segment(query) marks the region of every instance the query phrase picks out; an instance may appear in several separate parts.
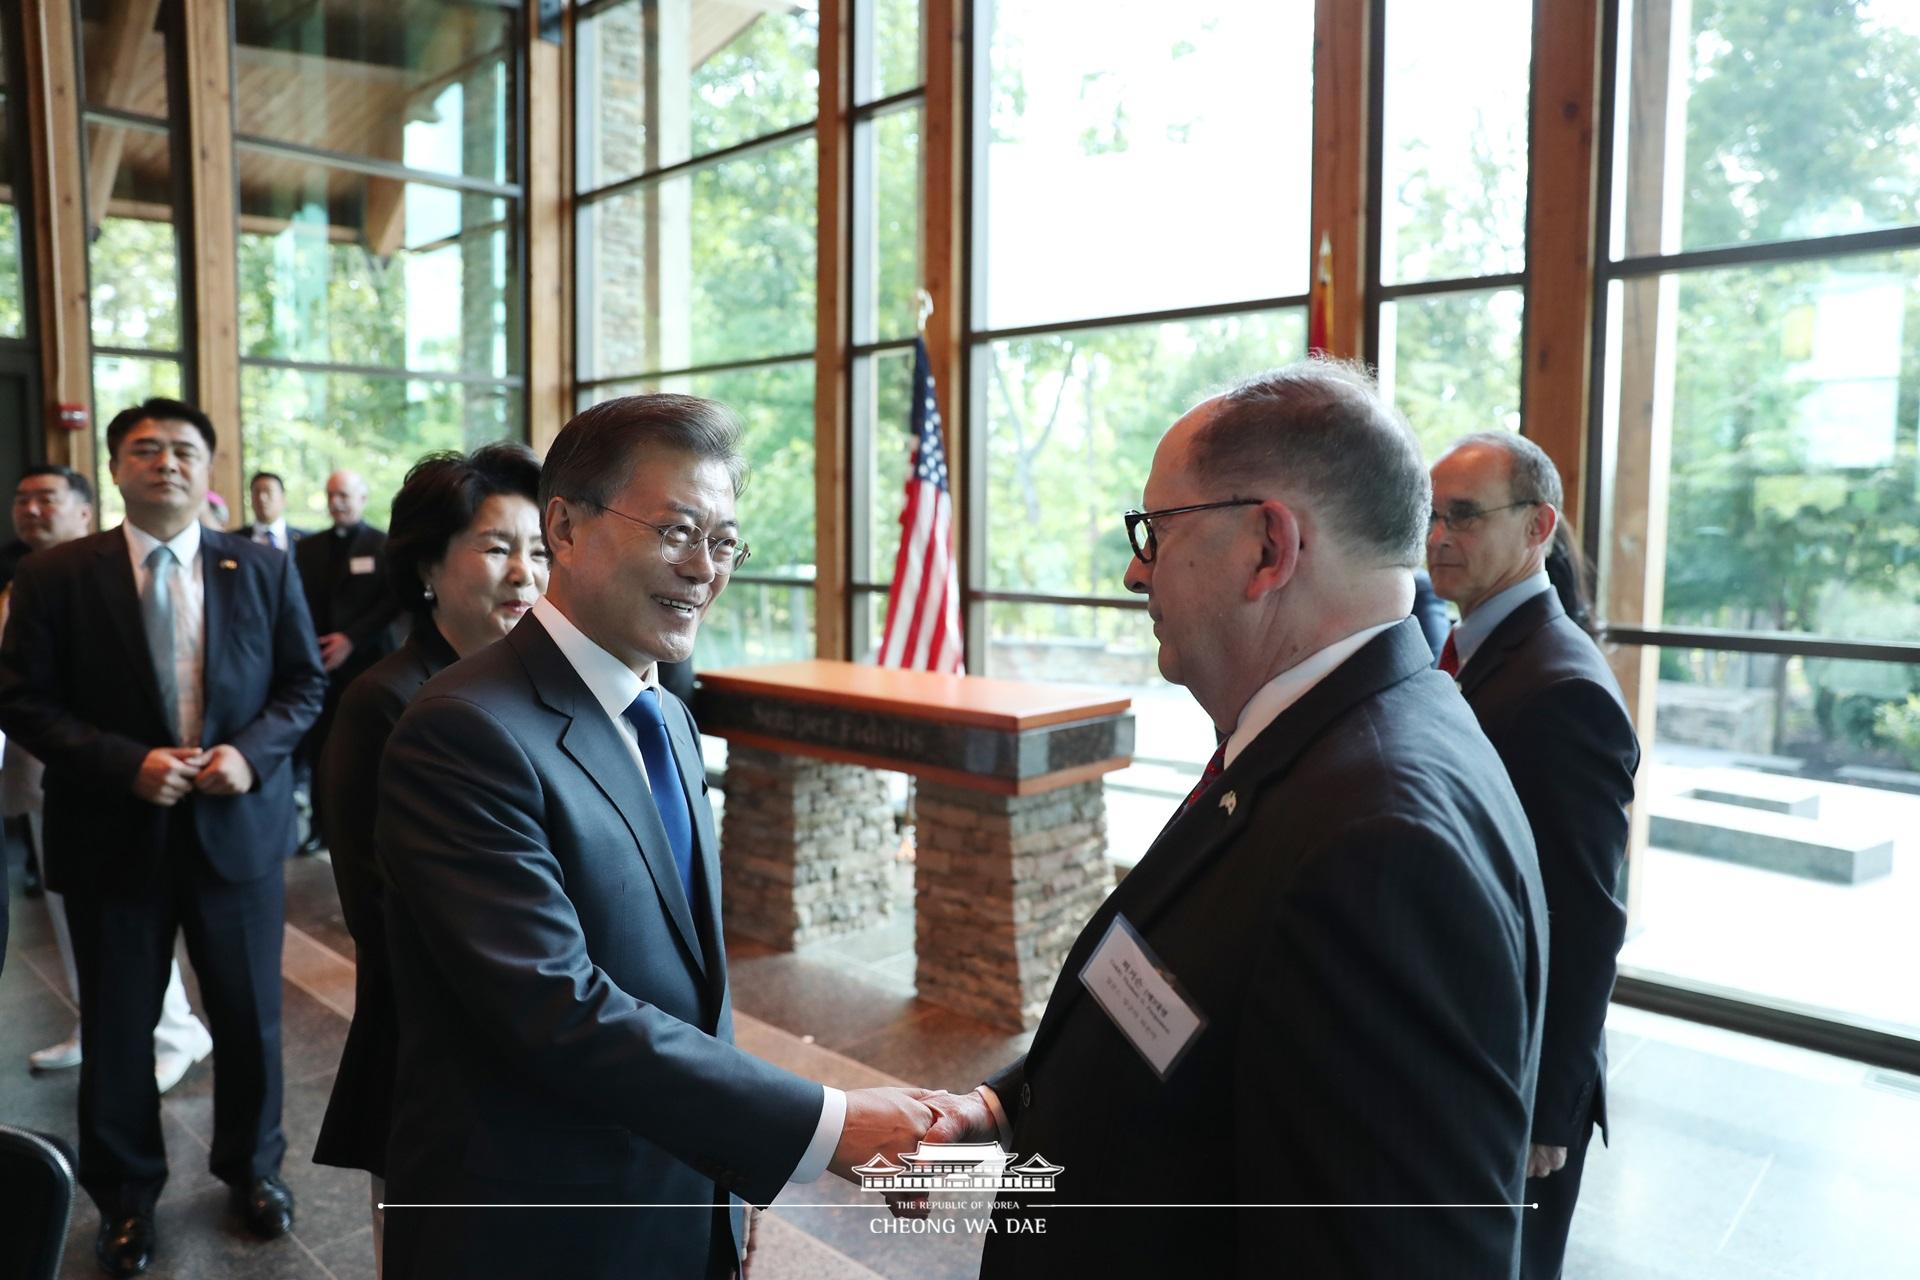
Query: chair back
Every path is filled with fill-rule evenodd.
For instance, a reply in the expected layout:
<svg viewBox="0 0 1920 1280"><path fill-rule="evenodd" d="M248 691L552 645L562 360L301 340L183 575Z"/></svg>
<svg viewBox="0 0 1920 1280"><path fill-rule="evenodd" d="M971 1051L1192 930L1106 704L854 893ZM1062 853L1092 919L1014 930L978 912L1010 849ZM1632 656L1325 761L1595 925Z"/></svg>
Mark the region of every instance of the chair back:
<svg viewBox="0 0 1920 1280"><path fill-rule="evenodd" d="M0 1280L57 1280L72 1214L76 1182L71 1154L60 1140L0 1123Z"/></svg>

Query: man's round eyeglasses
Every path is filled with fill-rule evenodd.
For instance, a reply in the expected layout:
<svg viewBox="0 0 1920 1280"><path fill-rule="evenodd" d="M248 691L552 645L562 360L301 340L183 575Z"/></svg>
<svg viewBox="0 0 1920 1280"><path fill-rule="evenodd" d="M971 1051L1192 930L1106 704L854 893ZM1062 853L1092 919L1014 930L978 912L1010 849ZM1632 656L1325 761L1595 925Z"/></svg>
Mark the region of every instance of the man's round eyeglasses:
<svg viewBox="0 0 1920 1280"><path fill-rule="evenodd" d="M1128 535L1134 554L1142 563L1152 564L1157 553L1157 544L1154 523L1178 515L1207 510L1262 504L1265 499L1236 499L1224 501L1190 505L1151 511L1129 510L1123 514Z"/></svg>
<svg viewBox="0 0 1920 1280"><path fill-rule="evenodd" d="M614 508L596 503L597 509L654 530L660 535L662 559L671 564L683 564L693 556L696 546L704 544L710 562L717 573L728 575L748 560L751 551L746 543L734 537L711 537L695 526L684 524L660 525L627 514Z"/></svg>
<svg viewBox="0 0 1920 1280"><path fill-rule="evenodd" d="M1460 507L1444 513L1436 509L1430 512L1429 529L1435 524L1443 524L1451 532L1469 532L1475 529L1486 516L1505 510L1542 505L1543 500L1534 499L1519 501L1502 506L1484 509L1468 507Z"/></svg>

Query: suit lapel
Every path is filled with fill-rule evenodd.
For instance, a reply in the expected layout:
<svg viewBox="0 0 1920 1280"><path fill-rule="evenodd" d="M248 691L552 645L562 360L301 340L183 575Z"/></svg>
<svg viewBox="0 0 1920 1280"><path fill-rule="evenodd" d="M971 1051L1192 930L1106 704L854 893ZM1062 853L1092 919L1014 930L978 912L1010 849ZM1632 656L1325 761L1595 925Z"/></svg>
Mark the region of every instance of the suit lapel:
<svg viewBox="0 0 1920 1280"><path fill-rule="evenodd" d="M203 531L200 551L204 600L204 625L201 672L202 728L202 746L214 745L206 739L214 730L214 674L222 665L209 659L226 651L223 646L229 629L236 592L238 559L226 553L224 536L213 531Z"/></svg>
<svg viewBox="0 0 1920 1280"><path fill-rule="evenodd" d="M1519 603L1494 629L1458 676L1462 694L1468 697L1501 666L1509 652L1523 644L1542 627L1565 615L1556 592L1550 587Z"/></svg>
<svg viewBox="0 0 1920 1280"><path fill-rule="evenodd" d="M1214 787L1171 822L1083 929L1069 953L1029 1052L1037 1055L1084 991L1078 976L1116 914L1123 914L1143 935L1178 898L1186 885L1227 851L1250 820L1258 792L1283 781L1295 763L1325 729L1357 704L1386 688L1432 667L1432 652L1417 622L1408 619L1373 639L1275 719L1225 770ZM1230 807L1224 800L1230 792L1236 797Z"/></svg>
<svg viewBox="0 0 1920 1280"><path fill-rule="evenodd" d="M145 693L157 723L165 724L166 715L140 609L139 587L134 575L124 529L117 528L108 535L102 535L100 544L101 570L96 580L103 605L124 645L137 681Z"/></svg>
<svg viewBox="0 0 1920 1280"><path fill-rule="evenodd" d="M559 745L622 816L654 881L661 902L693 967L704 977L707 967L664 828L650 799L641 801L647 789L619 732L536 617L528 617L509 634L509 641L519 654L543 703L569 720Z"/></svg>

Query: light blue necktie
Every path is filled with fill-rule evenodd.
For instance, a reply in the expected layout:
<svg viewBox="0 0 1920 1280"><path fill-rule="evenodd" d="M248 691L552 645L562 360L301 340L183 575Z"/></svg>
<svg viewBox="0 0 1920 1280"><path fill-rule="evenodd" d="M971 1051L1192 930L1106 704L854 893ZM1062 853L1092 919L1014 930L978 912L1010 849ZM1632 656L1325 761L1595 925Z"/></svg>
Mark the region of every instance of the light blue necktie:
<svg viewBox="0 0 1920 1280"><path fill-rule="evenodd" d="M690 814L656 689L643 689L623 714L635 727L655 806L669 841L684 894L691 906L692 834Z"/></svg>
<svg viewBox="0 0 1920 1280"><path fill-rule="evenodd" d="M174 602L172 596L171 570L178 562L171 548L163 543L152 550L145 561L149 574L148 588L141 605L147 641L170 734L177 743L180 736L178 683L175 662L174 633Z"/></svg>

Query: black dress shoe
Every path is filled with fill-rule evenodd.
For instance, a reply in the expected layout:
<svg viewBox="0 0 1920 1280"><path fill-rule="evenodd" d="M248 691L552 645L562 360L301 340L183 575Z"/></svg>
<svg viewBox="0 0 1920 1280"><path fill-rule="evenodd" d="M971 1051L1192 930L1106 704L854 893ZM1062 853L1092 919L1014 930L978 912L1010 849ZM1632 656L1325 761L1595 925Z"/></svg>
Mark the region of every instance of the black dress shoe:
<svg viewBox="0 0 1920 1280"><path fill-rule="evenodd" d="M96 1258L107 1275L117 1277L135 1277L147 1272L152 1260L156 1240L153 1216L150 1211L113 1218L103 1218L96 1240Z"/></svg>
<svg viewBox="0 0 1920 1280"><path fill-rule="evenodd" d="M294 1201L291 1191L278 1176L268 1175L231 1188L232 1202L251 1232L262 1239L273 1239L287 1234L293 1228L295 1215Z"/></svg>

